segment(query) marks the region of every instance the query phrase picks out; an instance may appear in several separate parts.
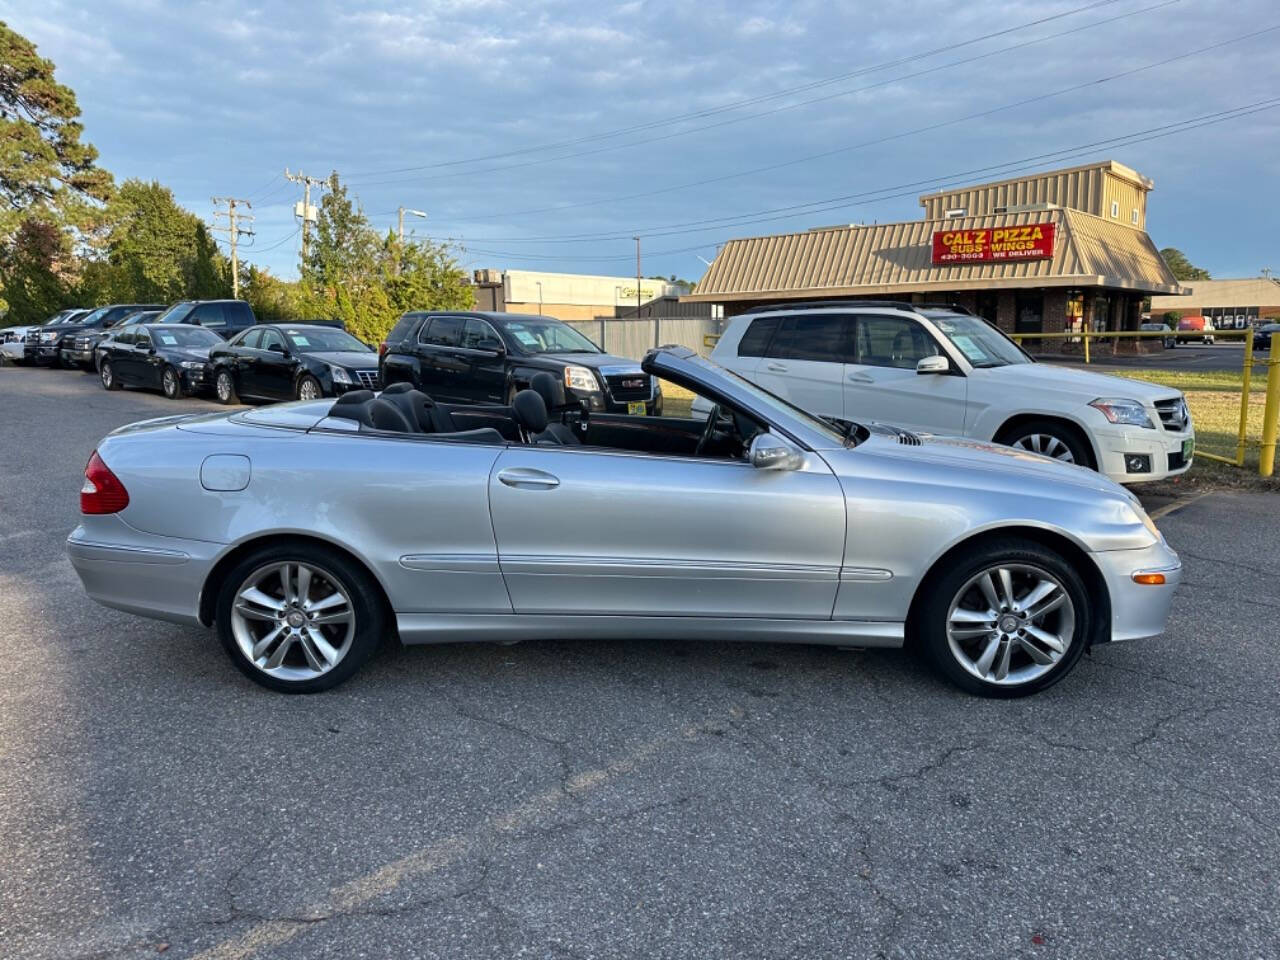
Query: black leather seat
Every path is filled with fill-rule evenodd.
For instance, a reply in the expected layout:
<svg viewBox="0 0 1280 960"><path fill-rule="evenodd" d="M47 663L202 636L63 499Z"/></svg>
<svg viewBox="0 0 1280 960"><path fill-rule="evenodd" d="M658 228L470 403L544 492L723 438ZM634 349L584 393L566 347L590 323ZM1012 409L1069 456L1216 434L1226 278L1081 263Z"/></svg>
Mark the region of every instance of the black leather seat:
<svg viewBox="0 0 1280 960"><path fill-rule="evenodd" d="M546 430L548 419L546 405L541 395L533 390L521 390L514 396L511 408L520 430L522 440L527 443L533 442L533 438Z"/></svg>
<svg viewBox="0 0 1280 960"><path fill-rule="evenodd" d="M533 436L533 443L541 445L580 445L581 441L577 434L564 420L564 412L567 407L563 385L559 379L546 372L540 372L531 377L530 388L542 397L549 415L549 421L545 429Z"/></svg>
<svg viewBox="0 0 1280 960"><path fill-rule="evenodd" d="M329 416L352 420L358 423L362 430L372 430L411 433L420 432L396 405L386 400L375 397L368 391L354 391L345 395L336 402L330 410ZM363 397L358 394L368 394Z"/></svg>

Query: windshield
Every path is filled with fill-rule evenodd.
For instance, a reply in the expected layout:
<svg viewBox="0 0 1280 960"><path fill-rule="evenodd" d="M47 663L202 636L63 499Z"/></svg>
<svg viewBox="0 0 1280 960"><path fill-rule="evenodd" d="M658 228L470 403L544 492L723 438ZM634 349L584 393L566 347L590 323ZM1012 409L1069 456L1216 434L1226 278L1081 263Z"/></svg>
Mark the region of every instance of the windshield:
<svg viewBox="0 0 1280 960"><path fill-rule="evenodd" d="M338 351L359 352L369 352L370 348L349 334L340 330L309 327L307 328L284 328L284 332L292 347L300 352Z"/></svg>
<svg viewBox="0 0 1280 960"><path fill-rule="evenodd" d="M532 318L527 320L505 322L503 326L525 352L536 354L563 353L602 353L600 349L588 338L563 322L549 318Z"/></svg>
<svg viewBox="0 0 1280 960"><path fill-rule="evenodd" d="M113 308L109 307L101 307L94 310L86 315L73 321L78 324L89 325L95 325Z"/></svg>
<svg viewBox="0 0 1280 960"><path fill-rule="evenodd" d="M220 343L222 339L216 334L201 327L185 325L180 325L157 330L151 330L156 346L183 348L200 347L209 347Z"/></svg>
<svg viewBox="0 0 1280 960"><path fill-rule="evenodd" d="M982 318L958 314L937 314L927 313L928 317L934 325L960 352L975 368L986 368L1034 362L1014 342Z"/></svg>
<svg viewBox="0 0 1280 960"><path fill-rule="evenodd" d="M196 304L192 302L179 302L172 305L157 317L155 323L180 323L195 308Z"/></svg>

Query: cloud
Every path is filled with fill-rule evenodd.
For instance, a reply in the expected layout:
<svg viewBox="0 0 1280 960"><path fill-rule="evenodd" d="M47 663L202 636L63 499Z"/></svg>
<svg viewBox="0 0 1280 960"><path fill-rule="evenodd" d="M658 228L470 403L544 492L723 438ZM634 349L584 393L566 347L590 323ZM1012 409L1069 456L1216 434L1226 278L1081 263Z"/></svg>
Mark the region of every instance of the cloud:
<svg viewBox="0 0 1280 960"><path fill-rule="evenodd" d="M1117 73L1265 26L1274 14L1270 0L1243 0L1226 8L1183 2L1139 13L1160 0L1128 0L951 50L937 49L1084 5L1082 0L1010 0L972 5L936 0L854 7L815 0L599 4L570 0L446 0L429 4L320 0L304 8L249 0L213 2L8 0L6 20L35 41L77 93L88 133L117 177L159 178L187 198L238 193L280 205L279 223L260 225L262 248L294 228L288 210L298 192L279 177L285 166L321 175L337 168L383 227L401 203L429 210L431 229L481 249L545 258L533 265L590 272L631 267L631 241L521 242L530 238L643 232L647 252L702 247L645 262L655 271L693 275L727 236L805 228L820 221L911 219L920 214L913 195L817 215L663 236L676 225L930 178L1142 129L1261 98L1280 86L1280 64L1268 56L1278 34L963 122L949 121ZM1134 166L1156 179L1150 218L1157 243L1178 245L1219 274L1255 269L1266 257L1277 202L1256 189L1229 190L1208 206L1195 198L1219 169L1238 185L1274 176L1280 142L1276 113L1100 153ZM1123 14L1133 16L1015 50L1003 48ZM277 272L291 273L293 245L287 243L262 255ZM920 71L986 54L994 56L916 76ZM778 98L777 91L805 84L814 89Z"/></svg>

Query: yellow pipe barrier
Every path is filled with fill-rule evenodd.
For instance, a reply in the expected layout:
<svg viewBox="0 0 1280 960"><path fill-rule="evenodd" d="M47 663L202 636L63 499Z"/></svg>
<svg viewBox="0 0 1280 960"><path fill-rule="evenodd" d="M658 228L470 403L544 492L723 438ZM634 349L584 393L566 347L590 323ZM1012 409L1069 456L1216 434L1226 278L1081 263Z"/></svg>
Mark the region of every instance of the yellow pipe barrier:
<svg viewBox="0 0 1280 960"><path fill-rule="evenodd" d="M1245 349L1242 372L1242 390L1235 461L1235 466L1243 466L1245 455L1248 414L1248 403L1251 381L1254 352L1254 329L1249 326L1245 340Z"/></svg>
<svg viewBox="0 0 1280 960"><path fill-rule="evenodd" d="M1259 466L1259 474L1263 477L1269 477L1273 475L1277 438L1277 430L1280 425L1280 350L1277 346L1277 338L1272 336L1268 362L1267 390L1264 407L1264 414Z"/></svg>

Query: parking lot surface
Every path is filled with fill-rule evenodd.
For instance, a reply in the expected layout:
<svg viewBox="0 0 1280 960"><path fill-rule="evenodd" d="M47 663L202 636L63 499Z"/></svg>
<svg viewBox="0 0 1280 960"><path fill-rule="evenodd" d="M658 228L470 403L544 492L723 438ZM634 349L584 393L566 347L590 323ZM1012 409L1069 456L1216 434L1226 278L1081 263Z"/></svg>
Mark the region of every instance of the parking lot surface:
<svg viewBox="0 0 1280 960"><path fill-rule="evenodd" d="M101 435L131 420L212 407L130 391L109 394L79 372L0 368L0 590L0 956L17 958L556 957L1274 957L1280 930L1280 821L1275 812L1279 784L1280 504L1266 495L1207 495L1159 521L1188 568L1166 638L1098 649L1056 688L1027 700L994 703L958 694L900 653L856 653L797 646L593 642L390 648L339 690L309 698L272 695L233 670L211 634L109 612L86 599L64 553L85 462Z"/></svg>

